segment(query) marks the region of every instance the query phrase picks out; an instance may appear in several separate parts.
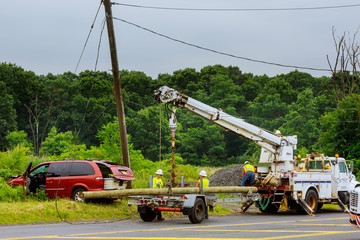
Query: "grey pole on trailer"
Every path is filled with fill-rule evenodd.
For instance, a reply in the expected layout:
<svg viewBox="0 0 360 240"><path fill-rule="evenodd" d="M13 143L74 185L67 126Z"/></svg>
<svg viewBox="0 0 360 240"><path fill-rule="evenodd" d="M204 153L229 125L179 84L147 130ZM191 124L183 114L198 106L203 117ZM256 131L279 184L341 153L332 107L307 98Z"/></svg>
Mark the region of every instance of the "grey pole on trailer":
<svg viewBox="0 0 360 240"><path fill-rule="evenodd" d="M149 188L153 188L153 177L151 174L150 177Z"/></svg>

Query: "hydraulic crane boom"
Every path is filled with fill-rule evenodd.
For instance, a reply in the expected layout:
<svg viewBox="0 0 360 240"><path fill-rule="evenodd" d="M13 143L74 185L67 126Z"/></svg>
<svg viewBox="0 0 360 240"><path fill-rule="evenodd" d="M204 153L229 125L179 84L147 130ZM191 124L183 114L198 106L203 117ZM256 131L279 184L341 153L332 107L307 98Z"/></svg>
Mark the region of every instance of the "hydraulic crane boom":
<svg viewBox="0 0 360 240"><path fill-rule="evenodd" d="M293 162L293 152L296 148L297 142L297 136L279 137L263 129L248 123L241 119L232 116L224 112L220 109L217 109L205 104L185 95L178 91L166 86L164 86L155 91L155 101L165 103L169 103L175 106L183 108L200 116L226 129L253 141L262 148L262 155L259 162L279 162L288 163ZM282 170L292 170L290 165L287 166Z"/></svg>

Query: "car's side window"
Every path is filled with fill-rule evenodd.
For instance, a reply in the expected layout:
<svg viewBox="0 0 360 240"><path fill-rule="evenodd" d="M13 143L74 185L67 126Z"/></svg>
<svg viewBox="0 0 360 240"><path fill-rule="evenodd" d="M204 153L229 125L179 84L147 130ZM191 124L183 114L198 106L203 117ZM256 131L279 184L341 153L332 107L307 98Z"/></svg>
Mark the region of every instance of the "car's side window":
<svg viewBox="0 0 360 240"><path fill-rule="evenodd" d="M34 176L42 173L46 174L48 167L48 165L43 165L39 167L30 172L30 176Z"/></svg>
<svg viewBox="0 0 360 240"><path fill-rule="evenodd" d="M71 167L69 176L82 176L91 175L95 174L95 172L92 166L89 164L88 163L74 162L73 164L72 162L72 167Z"/></svg>
<svg viewBox="0 0 360 240"><path fill-rule="evenodd" d="M51 163L51 164L48 171L48 177L58 177L63 176L61 177L68 176L69 176L69 171L71 168L72 163L59 163L53 162L55 163Z"/></svg>

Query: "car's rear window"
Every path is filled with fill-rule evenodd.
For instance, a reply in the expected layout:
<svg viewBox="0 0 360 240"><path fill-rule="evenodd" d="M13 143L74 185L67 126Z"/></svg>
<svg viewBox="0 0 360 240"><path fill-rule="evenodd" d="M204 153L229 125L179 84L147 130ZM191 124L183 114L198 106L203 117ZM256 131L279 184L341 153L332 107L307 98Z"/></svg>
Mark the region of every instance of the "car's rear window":
<svg viewBox="0 0 360 240"><path fill-rule="evenodd" d="M83 176L96 174L93 168L90 164L86 163L78 162L64 162L60 163L51 163L51 164L48 171L48 177L71 176Z"/></svg>
<svg viewBox="0 0 360 240"><path fill-rule="evenodd" d="M110 177L109 176L109 174L112 174L111 170L106 166L105 165L100 163L96 163L99 168L101 172L103 177L106 178Z"/></svg>

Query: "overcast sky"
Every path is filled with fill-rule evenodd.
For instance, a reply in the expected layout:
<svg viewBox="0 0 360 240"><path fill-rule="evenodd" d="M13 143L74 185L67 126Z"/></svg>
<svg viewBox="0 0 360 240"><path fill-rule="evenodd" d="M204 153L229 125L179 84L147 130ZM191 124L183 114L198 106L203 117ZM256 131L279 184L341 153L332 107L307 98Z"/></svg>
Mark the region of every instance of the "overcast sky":
<svg viewBox="0 0 360 240"><path fill-rule="evenodd" d="M332 35L332 26L336 29L337 36L341 36L344 32L355 33L360 25L360 7L315 10L289 11L181 11L141 8L113 5L113 16L136 24L140 26L170 37L206 48L241 57L282 64L325 69L329 68L326 58L328 54L334 60L335 50ZM69 71L74 72L84 45L100 4L100 0L24 0L10 1L0 0L0 62L10 62L41 75L49 73L60 74ZM178 69L194 68L198 71L205 66L219 64L226 66L238 66L243 72L258 75L266 74L272 76L293 71L295 68L287 68L253 62L217 54L172 41L115 19L114 21L120 69L140 71L154 78L163 73L172 73ZM143 0L124 1L116 0L117 3L173 8L240 9L298 8L321 7L360 4L360 1L350 0L339 1L331 0L240 0ZM83 56L76 73L86 70L94 70L105 8L101 7ZM111 67L106 27L101 42L97 70L109 71ZM328 71L312 71L299 69L299 71L309 72L314 76L330 76Z"/></svg>

